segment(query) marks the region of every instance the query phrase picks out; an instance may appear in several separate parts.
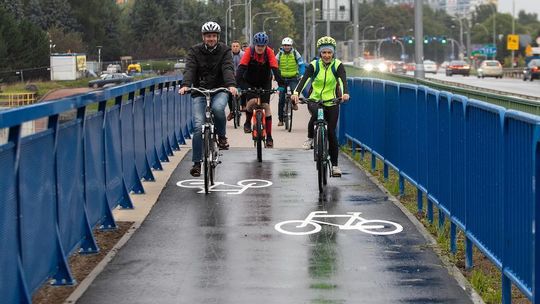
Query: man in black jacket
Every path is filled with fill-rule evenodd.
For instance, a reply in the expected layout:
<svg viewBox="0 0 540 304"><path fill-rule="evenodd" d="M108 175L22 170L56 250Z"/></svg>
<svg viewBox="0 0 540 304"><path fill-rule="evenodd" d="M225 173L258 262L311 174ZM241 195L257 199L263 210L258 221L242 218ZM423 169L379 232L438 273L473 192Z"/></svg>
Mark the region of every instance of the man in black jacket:
<svg viewBox="0 0 540 304"><path fill-rule="evenodd" d="M224 44L219 42L220 26L214 22L206 22L202 27L201 31L203 42L192 46L188 52L183 82L179 91L181 95L185 94L190 87L195 87L207 89L212 89L222 87L227 87L232 95L237 94L233 63L230 48ZM192 146L192 160L194 164L189 173L195 177L200 176L201 172L202 150L203 148L201 128L205 115L206 101L204 96L194 92L192 95L193 99L193 109L194 131ZM224 92L216 93L212 98L212 110L214 114L216 128L216 132L218 136L218 145L220 149L228 149L229 145L226 136L226 126L225 109L230 95Z"/></svg>

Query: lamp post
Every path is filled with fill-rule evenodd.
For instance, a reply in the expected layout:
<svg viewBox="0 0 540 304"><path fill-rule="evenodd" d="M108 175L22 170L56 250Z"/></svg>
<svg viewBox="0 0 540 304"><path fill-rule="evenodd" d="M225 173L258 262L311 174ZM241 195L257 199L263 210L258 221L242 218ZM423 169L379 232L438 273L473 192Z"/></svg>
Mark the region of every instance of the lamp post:
<svg viewBox="0 0 540 304"><path fill-rule="evenodd" d="M232 6L229 0L229 6L226 11L225 18L225 44L229 45L228 44L229 32L229 23L231 23L232 15L232 8L236 6L242 6L246 4L232 4Z"/></svg>
<svg viewBox="0 0 540 304"><path fill-rule="evenodd" d="M362 57L364 56L365 48L365 31L368 29L372 29L375 27L372 25L370 25L368 26L364 28L363 27L362 34Z"/></svg>
<svg viewBox="0 0 540 304"><path fill-rule="evenodd" d="M306 19L307 21L306 14L306 0L303 0L303 57L305 61L307 58L307 26Z"/></svg>
<svg viewBox="0 0 540 304"><path fill-rule="evenodd" d="M344 30L344 40L347 41L348 41L347 38L347 31L348 29L353 27L354 25L355 24L350 24L346 26Z"/></svg>
<svg viewBox="0 0 540 304"><path fill-rule="evenodd" d="M266 21L274 19L281 19L281 17L275 16L271 17L269 17L265 18L263 22L263 26L262 29L264 33L265 31L265 25ZM273 21L276 22L277 22L277 20Z"/></svg>
<svg viewBox="0 0 540 304"><path fill-rule="evenodd" d="M496 17L497 13L496 6L497 5L493 4L489 6L492 10L493 12L493 45L496 49ZM493 58L491 59L495 59L495 53L493 53ZM514 15L512 15L512 18L514 18ZM513 56L513 52L512 50L512 54Z"/></svg>
<svg viewBox="0 0 540 304"><path fill-rule="evenodd" d="M274 12L264 11L266 12L261 12L254 14L250 21L250 35L249 40L250 38L250 44L252 44L253 34L253 20L254 20L256 16L261 15L267 14L271 14Z"/></svg>
<svg viewBox="0 0 540 304"><path fill-rule="evenodd" d="M453 20L457 20L459 22L460 28L459 53L460 53L459 56L460 59L463 59L463 26L462 21L460 18L454 17Z"/></svg>
<svg viewBox="0 0 540 304"><path fill-rule="evenodd" d="M315 49L316 39L316 13L315 0L312 0L312 33L311 50L311 54L312 58L316 53Z"/></svg>
<svg viewBox="0 0 540 304"><path fill-rule="evenodd" d="M97 46L98 50L98 71L100 74L102 70L101 61L101 52L102 46Z"/></svg>
<svg viewBox="0 0 540 304"><path fill-rule="evenodd" d="M378 28L375 31L374 35L374 39L377 40L377 33L379 30L383 30L386 28L383 26ZM376 48L374 51L375 54L376 52L376 56L379 57L379 53L378 55L377 50Z"/></svg>

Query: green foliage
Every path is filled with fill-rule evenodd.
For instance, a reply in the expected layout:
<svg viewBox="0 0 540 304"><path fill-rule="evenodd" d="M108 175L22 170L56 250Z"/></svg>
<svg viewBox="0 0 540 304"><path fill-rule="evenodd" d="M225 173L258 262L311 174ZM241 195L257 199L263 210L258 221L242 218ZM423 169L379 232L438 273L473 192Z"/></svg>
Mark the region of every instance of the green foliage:
<svg viewBox="0 0 540 304"><path fill-rule="evenodd" d="M0 20L3 20L0 24L0 70L8 70L31 67L42 66L46 65L48 53L48 46L46 37L44 32L34 25L27 21L23 20L19 22L15 20L13 15L0 7Z"/></svg>

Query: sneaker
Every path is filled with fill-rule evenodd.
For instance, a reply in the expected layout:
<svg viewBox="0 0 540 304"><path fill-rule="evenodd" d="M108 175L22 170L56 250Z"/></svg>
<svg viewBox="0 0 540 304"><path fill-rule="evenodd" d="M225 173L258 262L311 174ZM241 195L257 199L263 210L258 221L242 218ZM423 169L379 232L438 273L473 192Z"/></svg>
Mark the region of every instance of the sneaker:
<svg viewBox="0 0 540 304"><path fill-rule="evenodd" d="M341 177L342 173L341 169L337 166L332 166L332 177Z"/></svg>
<svg viewBox="0 0 540 304"><path fill-rule="evenodd" d="M302 148L306 150L309 150L313 148L313 139L311 138L309 138L303 143Z"/></svg>
<svg viewBox="0 0 540 304"><path fill-rule="evenodd" d="M227 137L223 136L219 136L218 139L218 146L220 150L228 150L229 146L227 139Z"/></svg>
<svg viewBox="0 0 540 304"><path fill-rule="evenodd" d="M230 112L227 116L227 121L228 121L232 120L234 115L233 116L233 112Z"/></svg>
<svg viewBox="0 0 540 304"><path fill-rule="evenodd" d="M278 126L283 126L284 125L283 121L279 121L277 125Z"/></svg>
<svg viewBox="0 0 540 304"><path fill-rule="evenodd" d="M246 133L250 133L252 132L251 125L249 124L244 124L244 132Z"/></svg>
<svg viewBox="0 0 540 304"><path fill-rule="evenodd" d="M266 141L266 148L273 148L273 139L271 138L267 138Z"/></svg>
<svg viewBox="0 0 540 304"><path fill-rule="evenodd" d="M190 173L193 177L200 177L201 173L201 164L200 162L198 163L194 163L193 167L191 168Z"/></svg>
<svg viewBox="0 0 540 304"><path fill-rule="evenodd" d="M292 106L293 110L296 110L294 111L298 110L298 104L297 103L293 103Z"/></svg>

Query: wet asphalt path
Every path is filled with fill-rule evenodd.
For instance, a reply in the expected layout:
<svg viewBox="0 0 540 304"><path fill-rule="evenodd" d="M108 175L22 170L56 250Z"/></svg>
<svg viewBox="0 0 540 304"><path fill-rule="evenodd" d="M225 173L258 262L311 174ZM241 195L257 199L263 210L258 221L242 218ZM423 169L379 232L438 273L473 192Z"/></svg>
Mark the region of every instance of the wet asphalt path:
<svg viewBox="0 0 540 304"><path fill-rule="evenodd" d="M77 303L360 303L471 303L469 297L449 274L423 237L403 213L356 167L341 154L339 162L345 175L340 179L330 178L327 193L320 197L317 190L317 178L311 151L288 149L263 150L263 163L257 163L254 148L236 148L225 152L222 164L218 167L216 180L235 186L240 180L257 179L271 181L273 185L257 188L235 187L223 185L215 188L232 191L216 191L207 195L198 193L200 189L179 187L176 182L192 179L188 172L191 165L188 157L181 162L171 177L156 204L142 226L92 284ZM390 221L401 224L404 231L391 235L371 235L356 229L346 230L323 224L320 232L308 235L289 235L276 231L275 225L283 221L305 219L312 211L325 211L333 215L361 212L364 218ZM344 219L321 219L344 224Z"/></svg>

